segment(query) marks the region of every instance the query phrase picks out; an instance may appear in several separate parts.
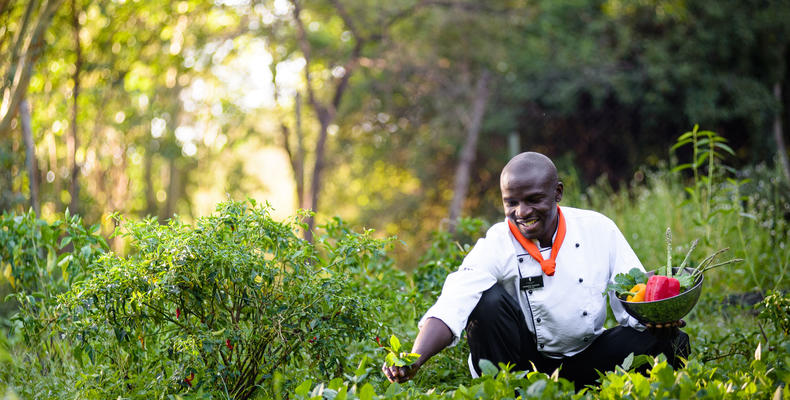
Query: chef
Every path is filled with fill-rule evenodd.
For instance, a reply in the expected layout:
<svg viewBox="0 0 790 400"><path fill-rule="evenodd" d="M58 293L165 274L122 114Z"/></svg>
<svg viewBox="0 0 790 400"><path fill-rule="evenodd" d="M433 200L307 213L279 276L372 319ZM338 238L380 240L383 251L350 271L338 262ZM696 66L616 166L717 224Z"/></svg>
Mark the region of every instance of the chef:
<svg viewBox="0 0 790 400"><path fill-rule="evenodd" d="M480 373L479 360L485 359L495 363L511 363L518 370L532 370L532 366L549 374L560 367L559 375L572 381L579 387L594 383L600 371L612 370L630 354L665 355L675 368L689 353L689 337L678 329L684 322L645 327L624 311L612 292L608 293L610 308L619 325L610 329L604 329L607 312L605 289L618 273L626 273L634 267L644 270L639 260L614 222L598 212L557 205L563 196L563 184L551 159L539 153L525 151L511 159L502 170L500 183L505 219L489 228L485 238L479 239L457 270L447 276L441 295L419 322L419 331L411 351L421 355L412 365L381 368L391 382L403 382L411 379L430 358L446 347L456 345L465 328L471 353L468 360L473 377Z"/></svg>

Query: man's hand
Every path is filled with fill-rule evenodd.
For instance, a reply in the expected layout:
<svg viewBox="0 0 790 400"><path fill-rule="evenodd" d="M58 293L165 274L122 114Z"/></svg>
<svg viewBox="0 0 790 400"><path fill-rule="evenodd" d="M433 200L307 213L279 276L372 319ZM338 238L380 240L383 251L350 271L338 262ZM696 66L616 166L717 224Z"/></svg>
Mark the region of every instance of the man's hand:
<svg viewBox="0 0 790 400"><path fill-rule="evenodd" d="M679 328L686 326L685 321L681 320L677 321L671 322L661 324L661 323L656 324L648 323L644 323L650 333L657 337L662 338L667 338L671 337L676 333Z"/></svg>
<svg viewBox="0 0 790 400"><path fill-rule="evenodd" d="M382 367L383 372L390 382L395 382L402 383L412 379L422 365L434 355L452 343L453 335L449 327L439 319L432 317L427 319L418 334L411 352L412 353L420 354L419 358L412 364L400 367L396 366L388 367L385 363Z"/></svg>
<svg viewBox="0 0 790 400"><path fill-rule="evenodd" d="M391 382L403 383L413 378L416 373L420 367L418 363L413 364L401 367L395 366L388 367L386 364L382 365L382 370L386 377Z"/></svg>

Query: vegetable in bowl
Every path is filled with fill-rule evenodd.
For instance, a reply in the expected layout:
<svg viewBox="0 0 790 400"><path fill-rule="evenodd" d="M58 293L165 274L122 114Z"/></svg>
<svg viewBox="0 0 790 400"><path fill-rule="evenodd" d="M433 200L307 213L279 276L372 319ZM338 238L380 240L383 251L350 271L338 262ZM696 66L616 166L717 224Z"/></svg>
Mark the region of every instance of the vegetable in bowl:
<svg viewBox="0 0 790 400"><path fill-rule="evenodd" d="M665 323L679 320L689 312L697 302L701 289L704 271L742 261L742 259L732 259L724 262L714 263L717 257L729 248L725 248L717 251L707 257L695 267L686 267L692 253L698 244L698 240L693 241L688 252L680 265L676 267L672 267L671 240L671 231L668 227L666 232L667 250L667 264L647 273L638 268L631 269L628 273L615 275L614 283L607 285L606 292L613 291L628 313L642 322L657 323Z"/></svg>

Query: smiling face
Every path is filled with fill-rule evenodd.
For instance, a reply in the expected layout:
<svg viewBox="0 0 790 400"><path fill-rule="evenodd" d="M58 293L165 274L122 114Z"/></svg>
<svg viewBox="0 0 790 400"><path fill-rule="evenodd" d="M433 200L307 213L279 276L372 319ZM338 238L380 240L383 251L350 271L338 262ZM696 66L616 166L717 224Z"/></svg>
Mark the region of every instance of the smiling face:
<svg viewBox="0 0 790 400"><path fill-rule="evenodd" d="M540 241L541 246L550 246L558 222L557 203L562 199L563 185L558 179L556 169L550 159L541 154L528 152L517 155L504 168L501 175L500 184L505 215L515 223L521 233L528 239L536 239Z"/></svg>

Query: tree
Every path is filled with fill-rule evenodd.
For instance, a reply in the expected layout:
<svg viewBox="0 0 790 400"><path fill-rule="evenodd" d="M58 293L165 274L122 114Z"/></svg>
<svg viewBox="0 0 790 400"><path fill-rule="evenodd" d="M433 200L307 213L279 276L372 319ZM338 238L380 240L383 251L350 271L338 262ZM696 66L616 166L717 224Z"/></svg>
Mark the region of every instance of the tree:
<svg viewBox="0 0 790 400"><path fill-rule="evenodd" d="M282 19L273 23L271 28L263 32L269 43L290 46L279 61L298 55L303 61L304 87L297 90L305 93L305 101L317 123L311 154L312 165L309 182L304 182L307 174L305 140L309 135L304 131L301 95L294 101L295 129L290 129L282 119L280 125L284 147L289 155L296 182L298 203L300 207L317 212L320 208L319 202L324 185L327 162L327 142L331 131L336 130L341 107L348 92L351 79L360 67L362 60L370 56L365 51L375 52L379 43L384 41L392 25L407 15L411 7L393 3L382 13L375 12L361 3L345 3L335 0L325 3L294 0L290 2L291 20ZM305 239L311 240L315 222L313 214L306 217ZM291 141L292 131L296 139L295 144ZM276 61L271 68L276 71ZM276 84L276 72L272 77Z"/></svg>
<svg viewBox="0 0 790 400"><path fill-rule="evenodd" d="M0 17L11 23L5 24L11 29L4 29L0 44L0 50L9 57L0 66L0 73L3 79L0 88L2 99L0 106L0 137L6 137L11 129L11 123L18 111L19 104L23 101L33 72L33 68L44 50L45 44L45 34L63 0L29 0L22 12L20 2L9 0L0 3ZM14 34L10 41L5 40Z"/></svg>

